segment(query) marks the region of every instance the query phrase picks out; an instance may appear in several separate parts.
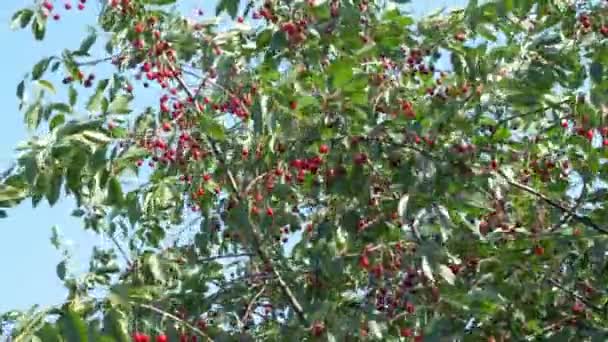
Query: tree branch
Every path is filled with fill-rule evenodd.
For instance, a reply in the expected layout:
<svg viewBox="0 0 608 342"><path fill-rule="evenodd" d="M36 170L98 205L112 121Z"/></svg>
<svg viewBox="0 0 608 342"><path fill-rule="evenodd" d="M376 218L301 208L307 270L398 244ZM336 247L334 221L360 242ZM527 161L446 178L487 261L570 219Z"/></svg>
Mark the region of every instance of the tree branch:
<svg viewBox="0 0 608 342"><path fill-rule="evenodd" d="M170 318L175 321L182 324L202 337L207 339L209 341L214 341L211 337L201 330L194 326L188 322L170 313L151 305L139 303L132 302L132 304L140 307L157 313Z"/></svg>
<svg viewBox="0 0 608 342"><path fill-rule="evenodd" d="M273 274L277 279L279 286L299 318L304 324L309 325L303 309L301 305L291 290L278 271L273 267L271 258L262 247L263 238L259 231L256 227L252 226L252 234L254 241L256 253L259 255L263 262L271 268ZM225 166L226 164L225 160L219 151L216 141L210 137L204 135L205 138L211 146L213 155L216 160ZM230 169L227 169L227 175L231 186L238 200L242 201L243 199L238 186ZM183 90L192 98L194 94L188 86L180 76L175 76L175 78Z"/></svg>
<svg viewBox="0 0 608 342"><path fill-rule="evenodd" d="M264 285L261 290L251 299L247 307L245 312L242 317L240 321L241 325L244 326L255 304L255 303L264 292L265 292L266 288Z"/></svg>
<svg viewBox="0 0 608 342"><path fill-rule="evenodd" d="M128 268L132 266L132 263L126 252L119 243L116 239L113 234L108 234L111 240L118 250L119 252L125 260L127 264Z"/></svg>
<svg viewBox="0 0 608 342"><path fill-rule="evenodd" d="M597 224L588 217L579 215L573 210L550 198L536 190L530 187L523 184L518 183L512 180L502 172L496 172L506 180L508 184L519 189L529 193L541 199L551 206L560 210L565 213L569 214L574 220L591 227L595 230L604 234L608 234L608 229L602 227Z"/></svg>

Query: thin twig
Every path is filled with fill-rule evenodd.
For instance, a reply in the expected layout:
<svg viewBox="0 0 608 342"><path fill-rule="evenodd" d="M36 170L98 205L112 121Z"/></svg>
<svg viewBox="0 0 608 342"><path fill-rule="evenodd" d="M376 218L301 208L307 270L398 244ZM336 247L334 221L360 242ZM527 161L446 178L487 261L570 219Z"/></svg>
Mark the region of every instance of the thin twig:
<svg viewBox="0 0 608 342"><path fill-rule="evenodd" d="M246 321L250 315L255 303L264 292L265 292L266 288L264 285L261 290L251 299L246 309L246 310L241 319L240 322L242 326L245 326Z"/></svg>
<svg viewBox="0 0 608 342"><path fill-rule="evenodd" d="M108 234L111 240L114 244L118 250L119 252L125 260L127 264L128 268L132 266L132 263L126 252L119 243L116 239L113 234Z"/></svg>
<svg viewBox="0 0 608 342"><path fill-rule="evenodd" d="M500 175L512 186L529 193L541 199L550 205L570 215L571 215L572 219L591 227L595 230L604 234L608 234L608 229L601 227L589 218L585 216L581 216L571 209L552 199L532 188L523 184L513 181L502 172L498 170L498 174Z"/></svg>
<svg viewBox="0 0 608 342"><path fill-rule="evenodd" d="M151 305L139 303L131 303L134 305L153 311L162 315L170 318L175 321L184 325L201 336L205 338L209 341L214 341L211 337L201 330L188 322L170 313Z"/></svg>
<svg viewBox="0 0 608 342"><path fill-rule="evenodd" d="M254 256L250 253L236 253L238 254L234 254L218 255L200 259L197 259L197 262L207 262L214 261L219 259L236 258L245 257L249 257Z"/></svg>
<svg viewBox="0 0 608 342"><path fill-rule="evenodd" d="M584 297L580 295L573 291L566 288L553 278L550 278L546 280L556 287L569 295L574 298L585 304L588 307L599 313L603 313L603 309L591 303Z"/></svg>

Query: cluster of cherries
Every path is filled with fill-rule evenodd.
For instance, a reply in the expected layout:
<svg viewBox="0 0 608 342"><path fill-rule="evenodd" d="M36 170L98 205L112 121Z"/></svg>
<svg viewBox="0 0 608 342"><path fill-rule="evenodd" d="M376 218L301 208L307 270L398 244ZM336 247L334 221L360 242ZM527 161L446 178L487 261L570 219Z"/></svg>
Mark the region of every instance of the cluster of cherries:
<svg viewBox="0 0 608 342"><path fill-rule="evenodd" d="M591 20L591 17L587 14L581 14L578 19L580 24L582 27L585 33L586 33L590 32L593 28L593 24ZM608 37L608 25L606 24L602 24L599 28L598 30L604 37Z"/></svg>
<svg viewBox="0 0 608 342"><path fill-rule="evenodd" d="M42 13L44 17L48 17L51 13L52 14L52 18L57 21L60 20L61 16L59 13L52 13L54 12L54 7L53 3L48 0L46 0L42 2L42 6L43 10ZM85 9L85 5L87 0L79 0L77 7L80 11ZM64 3L64 8L68 11L72 9L72 3L68 0Z"/></svg>

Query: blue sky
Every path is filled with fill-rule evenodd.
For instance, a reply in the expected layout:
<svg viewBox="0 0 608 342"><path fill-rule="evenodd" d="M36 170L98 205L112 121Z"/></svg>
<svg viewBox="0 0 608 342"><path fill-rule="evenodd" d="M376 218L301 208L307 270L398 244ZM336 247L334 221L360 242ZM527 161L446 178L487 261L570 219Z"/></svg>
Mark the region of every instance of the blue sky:
<svg viewBox="0 0 608 342"><path fill-rule="evenodd" d="M102 238L81 228L80 219L71 217L70 213L75 203L69 199L63 199L51 209L44 203L32 210L31 201L26 201L16 208L9 210L9 217L0 221L0 313L12 309L26 309L35 304L50 305L61 302L66 293L55 272L55 267L62 255L50 245L51 227L57 225L65 240L70 241L75 263L80 268L87 268L91 247L97 244L107 245ZM96 1L88 1L86 10L80 12L74 8L69 12L60 9L62 18L59 22L49 21L46 40L37 43L33 38L30 30L11 31L9 25L12 14L17 10L34 2L29 0L2 0L0 4L0 37L3 53L0 53L0 63L3 73L0 82L0 101L3 105L2 122L0 126L0 169L5 169L16 157L14 149L19 142L27 138L28 134L23 125L22 113L17 110L18 103L15 94L15 87L34 64L44 57L59 53L66 47L77 48L80 42L87 35L86 25L95 21L94 15L97 7ZM418 14L446 6L462 6L466 0L414 1L412 8L414 13ZM213 12L214 1L180 1L187 4L184 9L194 8L204 3L203 8L207 14ZM55 8L63 8L63 1L55 1ZM145 97L137 102L146 101Z"/></svg>

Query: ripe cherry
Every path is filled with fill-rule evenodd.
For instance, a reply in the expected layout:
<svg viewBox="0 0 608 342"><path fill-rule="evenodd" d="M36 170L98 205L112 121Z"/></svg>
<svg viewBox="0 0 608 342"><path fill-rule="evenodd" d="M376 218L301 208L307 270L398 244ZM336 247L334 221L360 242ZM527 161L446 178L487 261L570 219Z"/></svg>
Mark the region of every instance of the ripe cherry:
<svg viewBox="0 0 608 342"><path fill-rule="evenodd" d="M576 314L578 314L583 313L584 309L584 304L579 301L576 301L572 307L572 312Z"/></svg>
<svg viewBox="0 0 608 342"><path fill-rule="evenodd" d="M57 21L60 20L60 15L58 14L54 14L53 17L53 19Z"/></svg>
<svg viewBox="0 0 608 342"><path fill-rule="evenodd" d="M370 265L370 262L368 256L364 254L365 255L361 255L359 259L359 266L364 269L368 269Z"/></svg>
<svg viewBox="0 0 608 342"><path fill-rule="evenodd" d="M404 328L401 328L400 333L401 337L410 337L414 334L413 333L412 329L406 327L402 327Z"/></svg>
<svg viewBox="0 0 608 342"><path fill-rule="evenodd" d="M238 24L239 23L243 23L244 22L244 18L241 16L240 15L237 19Z"/></svg>
<svg viewBox="0 0 608 342"><path fill-rule="evenodd" d="M290 107L292 110L296 110L297 108L297 101L291 101L290 103Z"/></svg>
<svg viewBox="0 0 608 342"><path fill-rule="evenodd" d="M149 342L150 340L149 336L145 334L137 332L137 333L134 334L133 337L134 342Z"/></svg>
<svg viewBox="0 0 608 342"><path fill-rule="evenodd" d="M498 168L498 164L497 160L493 159L490 164L491 168L494 170L496 170Z"/></svg>
<svg viewBox="0 0 608 342"><path fill-rule="evenodd" d="M77 7L78 7L79 10L84 10L85 7L83 3L79 3Z"/></svg>
<svg viewBox="0 0 608 342"><path fill-rule="evenodd" d="M317 322L314 322L312 327L311 332L313 336L318 337L322 335L325 329L325 327L323 323L321 322L315 321Z"/></svg>
<svg viewBox="0 0 608 342"><path fill-rule="evenodd" d="M163 334L156 336L156 342L167 342L169 341L167 336Z"/></svg>
<svg viewBox="0 0 608 342"><path fill-rule="evenodd" d="M354 156L354 160L355 164L360 165L362 165L366 163L367 161L367 155L364 153L358 153Z"/></svg>
<svg viewBox="0 0 608 342"><path fill-rule="evenodd" d="M538 256L542 256L544 253L544 248L541 246L538 245L534 247L534 253Z"/></svg>
<svg viewBox="0 0 608 342"><path fill-rule="evenodd" d="M171 131L171 124L168 122L164 122L162 126L163 131L167 132Z"/></svg>
<svg viewBox="0 0 608 342"><path fill-rule="evenodd" d="M272 217L274 214L273 209L269 207L269 208L266 209L266 212L267 216Z"/></svg>
<svg viewBox="0 0 608 342"><path fill-rule="evenodd" d="M320 145L319 149L319 153L323 154L327 154L329 151L329 146L325 144L321 144L323 145Z"/></svg>
<svg viewBox="0 0 608 342"><path fill-rule="evenodd" d="M144 32L145 28L144 23L139 22L139 23L136 24L134 29L136 33L140 34Z"/></svg>
<svg viewBox="0 0 608 342"><path fill-rule="evenodd" d="M586 134L586 138L591 141L593 139L594 135L594 131L593 129L589 129L585 134Z"/></svg>
<svg viewBox="0 0 608 342"><path fill-rule="evenodd" d="M64 7L66 10L70 10L72 8L72 4L70 2L66 2L64 5Z"/></svg>
<svg viewBox="0 0 608 342"><path fill-rule="evenodd" d="M466 38L466 36L464 32L459 32L454 35L454 39L461 42L465 40Z"/></svg>

